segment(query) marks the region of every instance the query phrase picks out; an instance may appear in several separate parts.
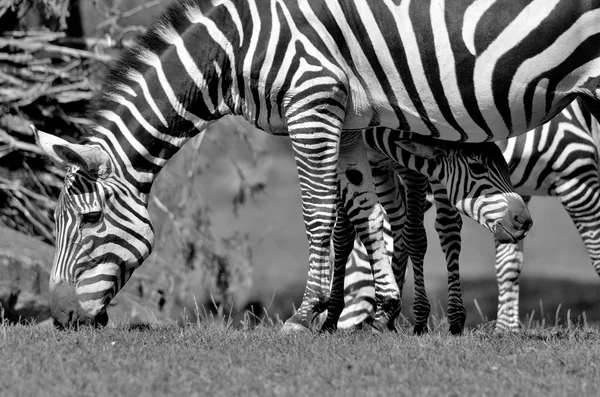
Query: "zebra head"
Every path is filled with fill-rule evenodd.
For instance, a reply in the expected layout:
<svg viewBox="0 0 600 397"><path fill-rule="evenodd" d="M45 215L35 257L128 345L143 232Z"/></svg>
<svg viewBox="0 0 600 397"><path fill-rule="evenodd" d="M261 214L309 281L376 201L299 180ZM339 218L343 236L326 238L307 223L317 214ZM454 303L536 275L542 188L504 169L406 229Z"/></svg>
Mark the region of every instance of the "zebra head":
<svg viewBox="0 0 600 397"><path fill-rule="evenodd" d="M411 140L398 142L399 150L405 150L423 160L421 172L428 176L431 183L440 183L445 186L450 203L460 212L474 220L493 232L497 240L502 243L514 243L524 238L533 224L528 208L521 196L516 193L511 182L508 167L500 149L493 143L463 144L444 143L438 144L421 144Z"/></svg>
<svg viewBox="0 0 600 397"><path fill-rule="evenodd" d="M74 144L38 130L33 127L37 143L44 153L57 163L69 168L55 209L56 249L49 284L51 310L55 325L60 328L87 324L104 326L108 321L106 307L135 270L151 252L154 235L144 196L134 191L115 170L115 163L102 147L91 144Z"/></svg>

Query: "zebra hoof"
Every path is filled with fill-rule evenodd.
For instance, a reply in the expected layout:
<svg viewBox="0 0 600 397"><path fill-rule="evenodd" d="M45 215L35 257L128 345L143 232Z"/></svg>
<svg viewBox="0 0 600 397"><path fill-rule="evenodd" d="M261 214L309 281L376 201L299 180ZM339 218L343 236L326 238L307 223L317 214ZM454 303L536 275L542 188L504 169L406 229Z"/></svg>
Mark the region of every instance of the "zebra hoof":
<svg viewBox="0 0 600 397"><path fill-rule="evenodd" d="M327 310L329 305L328 300L324 300L316 303L315 304L312 310L312 313L316 315L320 314L326 311Z"/></svg>
<svg viewBox="0 0 600 397"><path fill-rule="evenodd" d="M455 323L451 323L450 326L450 333L455 336L459 336L463 334L463 332L465 329L465 321L463 320Z"/></svg>
<svg viewBox="0 0 600 397"><path fill-rule="evenodd" d="M390 324L386 322L378 321L380 320L376 320L371 323L371 330L373 334L382 335L386 330L389 331L395 331L395 329L392 324L390 328Z"/></svg>
<svg viewBox="0 0 600 397"><path fill-rule="evenodd" d="M321 327L319 331L319 333L335 333L337 330L337 325L335 324L331 324L326 321Z"/></svg>
<svg viewBox="0 0 600 397"><path fill-rule="evenodd" d="M383 335L383 333L382 329L378 328L375 324L371 324L370 330L373 335Z"/></svg>
<svg viewBox="0 0 600 397"><path fill-rule="evenodd" d="M464 327L461 325L451 325L449 329L450 333L455 336L461 336L463 333Z"/></svg>
<svg viewBox="0 0 600 397"><path fill-rule="evenodd" d="M415 335L420 336L428 333L428 327L425 323L424 325L415 325L415 326L413 331Z"/></svg>
<svg viewBox="0 0 600 397"><path fill-rule="evenodd" d="M300 324L294 323L285 323L280 331L281 334L288 335L294 334L311 333L309 329L306 327Z"/></svg>

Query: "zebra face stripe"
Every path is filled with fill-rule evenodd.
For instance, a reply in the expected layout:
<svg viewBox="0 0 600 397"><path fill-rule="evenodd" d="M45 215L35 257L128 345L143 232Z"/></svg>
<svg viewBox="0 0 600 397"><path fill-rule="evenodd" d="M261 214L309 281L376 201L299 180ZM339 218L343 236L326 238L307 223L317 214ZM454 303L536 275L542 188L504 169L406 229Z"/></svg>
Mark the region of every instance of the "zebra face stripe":
<svg viewBox="0 0 600 397"><path fill-rule="evenodd" d="M57 243L50 284L51 293L64 293L64 288L55 288L60 285L72 285L76 300L67 300L57 297L52 300L57 306L62 302L78 305L75 311L93 317L105 310L109 302L124 285L134 271L151 252L154 236L152 227L144 200L137 196L114 178L95 178L74 167L68 174L55 211ZM52 307L53 311L64 311L69 309L61 307Z"/></svg>
<svg viewBox="0 0 600 397"><path fill-rule="evenodd" d="M443 161L437 168L436 179L446 186L449 199L458 211L471 218L493 232L502 240L508 239L512 242L523 237L531 226L531 218L523 199L515 192L510 180L510 175L501 151L495 144L489 143L463 149L453 148L447 149L447 155L438 157Z"/></svg>

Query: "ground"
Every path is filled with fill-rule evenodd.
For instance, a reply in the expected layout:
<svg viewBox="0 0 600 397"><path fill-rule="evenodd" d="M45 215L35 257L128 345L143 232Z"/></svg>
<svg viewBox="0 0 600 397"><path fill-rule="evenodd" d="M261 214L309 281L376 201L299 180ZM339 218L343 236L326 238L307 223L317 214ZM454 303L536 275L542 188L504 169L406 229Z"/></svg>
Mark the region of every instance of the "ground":
<svg viewBox="0 0 600 397"><path fill-rule="evenodd" d="M342 396L595 396L600 395L600 330L596 328L529 328L517 334L501 336L495 335L490 323L470 330L460 337L449 336L446 321L433 322L433 333L422 337L413 336L409 330L379 335L364 331L350 333L281 335L277 324L243 329L206 324L172 327L123 326L98 330L58 331L50 327L0 325L0 396L35 395L85 396L92 395L147 396L307 396L311 395Z"/></svg>

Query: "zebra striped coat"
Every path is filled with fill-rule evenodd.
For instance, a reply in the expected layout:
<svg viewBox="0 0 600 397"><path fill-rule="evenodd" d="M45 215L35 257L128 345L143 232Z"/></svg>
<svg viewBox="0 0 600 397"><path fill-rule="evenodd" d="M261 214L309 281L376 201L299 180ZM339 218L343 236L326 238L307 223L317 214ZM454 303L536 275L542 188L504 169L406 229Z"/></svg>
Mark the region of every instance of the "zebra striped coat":
<svg viewBox="0 0 600 397"><path fill-rule="evenodd" d="M388 140L395 139L393 131L383 131L376 141L365 131L367 144L381 151L369 150L368 157L372 167L376 193L388 217L394 240L394 249L391 258L395 276L391 279L392 287L376 272L372 272L375 283L375 299L377 310L371 325L376 330L394 329L395 311L391 317L384 317L379 308L386 304L379 296L397 285L401 293L407 261L402 252L406 251L417 268L422 268L423 255L418 255L426 240L422 217L422 209L426 201L424 192L429 178L439 180L446 193L446 199L456 209L495 233L496 238L503 242L516 242L526 235L532 224L529 213L523 200L514 192L506 163L499 148L492 143L478 144L463 144L453 148L448 143L439 146L428 145L421 149L413 140L391 145ZM345 177L342 173L338 215L332 241L335 252L334 279L326 318L322 330L334 331L338 322L338 318L344 306L343 297L344 273L348 256L352 249L355 235L363 242L365 232L373 223L369 211L364 211L362 198L346 187L343 181ZM398 175L402 176L407 188L402 191ZM385 152L393 147L403 147L401 151ZM367 255L373 250L365 245ZM376 216L383 220L381 210ZM404 194L408 198L404 207Z"/></svg>
<svg viewBox="0 0 600 397"><path fill-rule="evenodd" d="M38 133L38 145L57 162L71 167L56 212L57 246L50 287L52 313L58 325L107 322L105 307L152 251L154 235L147 211L148 193L160 170L182 145L225 114L239 115L266 132L290 136L296 158L309 248L307 285L300 309L286 322L285 331L306 330L313 312L329 298L329 244L335 221L338 155L343 132L381 126L447 140L475 142L504 139L543 124L579 95L594 104L600 67L600 0L513 0L508 8L501 0L401 0L182 0L169 7L108 74L95 114L98 118L90 136L75 145Z"/></svg>
<svg viewBox="0 0 600 397"><path fill-rule="evenodd" d="M600 275L600 189L598 164L600 139L598 123L580 102L574 102L550 122L524 135L497 143L502 150L511 173L511 179L516 191L528 202L531 196L554 196L559 199L571 217L585 245L596 273ZM436 229L447 260L449 293L448 308L450 328L453 333L462 333L466 313L461 297L458 269L458 259L461 247L460 231L462 223L460 216L448 200L445 189L437 181L432 181L433 200L436 205ZM495 265L499 291L496 331L515 330L519 328L519 277L523 264L523 244L501 244L496 241L496 261ZM364 249L356 239L354 249L348 260L344 282L345 306L337 326L344 329L352 328L366 322L372 316L371 293L373 282L364 264ZM415 271L415 332L424 332L429 312L429 305L423 282L423 266L412 264ZM394 254L391 231L386 223L385 237L390 256ZM424 257L426 246L420 251Z"/></svg>

